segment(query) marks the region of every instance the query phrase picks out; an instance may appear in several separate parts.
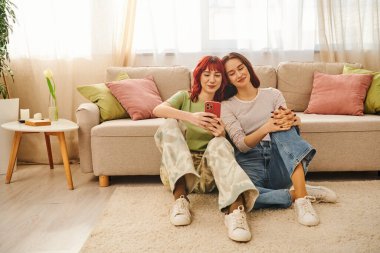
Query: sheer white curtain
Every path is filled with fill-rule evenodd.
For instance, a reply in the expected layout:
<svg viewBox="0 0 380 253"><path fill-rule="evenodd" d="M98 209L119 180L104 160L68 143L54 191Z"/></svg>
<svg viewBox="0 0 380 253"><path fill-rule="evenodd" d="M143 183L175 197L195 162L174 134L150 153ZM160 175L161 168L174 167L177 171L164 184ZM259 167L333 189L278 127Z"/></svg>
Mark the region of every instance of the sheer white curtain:
<svg viewBox="0 0 380 253"><path fill-rule="evenodd" d="M136 26L134 38L134 49L137 53L135 65L160 65L181 64L193 67L200 56L209 53L221 56L231 51L241 51L252 60L254 64L271 64L276 65L279 61L288 60L313 60L314 54L316 15L316 4L314 0L305 1L301 0L207 0L139 0L136 11Z"/></svg>
<svg viewBox="0 0 380 253"><path fill-rule="evenodd" d="M374 70L380 71L380 1L376 0L347 0L343 1L333 0L318 0L319 34L320 54L321 60L329 62L343 61L348 62L357 62L362 63L364 67Z"/></svg>
<svg viewBox="0 0 380 253"><path fill-rule="evenodd" d="M15 76L15 83L11 84L12 96L20 98L20 108L30 108L32 115L40 111L46 118L48 111L48 88L43 75L43 70L49 68L53 71L57 89L57 96L59 117L75 121L75 110L80 103L85 101L76 90L76 85L104 82L106 67L113 65L121 66L124 62L128 62L130 43L133 33L125 30L135 20L133 15L135 0L126 1L122 0L35 0L31 1L13 0L17 7L16 11L17 21L9 44L11 63ZM31 162L47 162L46 148L42 137L34 135L26 135L20 146L19 160ZM66 139L71 158L77 158L76 134L68 133ZM53 149L59 149L57 141L52 138ZM53 152L55 161L60 161L59 152ZM31 151L32 146L36 147Z"/></svg>

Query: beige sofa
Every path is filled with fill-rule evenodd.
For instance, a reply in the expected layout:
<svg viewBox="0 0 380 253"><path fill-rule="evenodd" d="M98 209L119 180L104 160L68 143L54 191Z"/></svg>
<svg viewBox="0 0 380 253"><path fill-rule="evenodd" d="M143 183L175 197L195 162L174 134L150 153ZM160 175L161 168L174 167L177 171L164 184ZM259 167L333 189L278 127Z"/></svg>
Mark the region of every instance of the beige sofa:
<svg viewBox="0 0 380 253"><path fill-rule="evenodd" d="M276 68L269 66L255 66L254 68L261 82L263 87L274 87L281 90L287 102L288 107L294 109L302 119L301 134L307 140L317 149L317 154L310 165L309 171L380 171L380 116L376 115L353 116L339 115L326 115L306 114L302 113L306 108L311 94L314 71L332 74L341 74L345 63L317 63L283 62ZM161 156L155 145L153 136L157 129L163 122L162 118L134 121L130 119L122 119L107 121L99 124L99 109L94 103L85 103L80 105L76 112L77 120L79 127L79 144L80 166L82 171L99 176L99 182L101 186L109 186L109 176L134 175L159 175ZM119 73L127 73L132 78L140 78L152 74L161 96L164 101L178 90L189 89L191 81L190 70L184 67L112 67L107 70L107 80L114 80ZM359 63L350 65L354 67L360 67Z"/></svg>

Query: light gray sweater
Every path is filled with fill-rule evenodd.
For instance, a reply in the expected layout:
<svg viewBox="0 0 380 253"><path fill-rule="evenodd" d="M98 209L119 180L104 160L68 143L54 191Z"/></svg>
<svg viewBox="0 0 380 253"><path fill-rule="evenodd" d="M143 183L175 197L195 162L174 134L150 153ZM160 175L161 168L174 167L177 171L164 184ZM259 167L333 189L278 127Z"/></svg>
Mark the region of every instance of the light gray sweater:
<svg viewBox="0 0 380 253"><path fill-rule="evenodd" d="M241 152L246 152L251 148L245 144L244 140L245 136L255 131L267 122L271 116L273 111L280 106L286 107L286 102L281 92L274 88L259 88L257 96L252 101L242 101L235 96L226 101L222 101L221 117L227 132L235 145ZM262 139L265 140L270 140L269 134Z"/></svg>

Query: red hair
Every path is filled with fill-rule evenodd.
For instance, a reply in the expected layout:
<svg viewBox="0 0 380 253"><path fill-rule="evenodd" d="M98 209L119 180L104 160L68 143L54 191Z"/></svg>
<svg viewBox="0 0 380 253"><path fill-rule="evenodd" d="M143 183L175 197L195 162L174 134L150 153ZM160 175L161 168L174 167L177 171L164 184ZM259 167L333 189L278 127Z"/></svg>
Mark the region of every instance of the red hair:
<svg viewBox="0 0 380 253"><path fill-rule="evenodd" d="M224 90L226 86L227 82L227 80L223 63L219 57L215 56L204 56L199 62L193 72L193 84L191 88L190 95L190 97L191 101L196 102L198 101L198 97L202 89L201 82L200 84L201 74L207 69L211 71L217 71L221 73L222 75L222 81L221 85L214 95L213 101L217 101L221 102L224 94Z"/></svg>

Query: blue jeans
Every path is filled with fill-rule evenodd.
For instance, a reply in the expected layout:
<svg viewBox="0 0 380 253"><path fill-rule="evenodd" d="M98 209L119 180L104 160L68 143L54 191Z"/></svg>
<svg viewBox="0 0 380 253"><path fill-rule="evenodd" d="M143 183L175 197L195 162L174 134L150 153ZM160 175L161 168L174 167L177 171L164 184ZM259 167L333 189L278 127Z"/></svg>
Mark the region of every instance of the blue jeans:
<svg viewBox="0 0 380 253"><path fill-rule="evenodd" d="M260 194L255 203L254 207L255 209L271 207L286 208L292 205L291 197L288 189L292 186L291 177L297 165L301 162L306 176L308 165L317 151L307 142L300 137L297 127L292 127L289 131L284 131L270 133L271 141L262 141L255 147L245 153L243 153L236 149L235 152L236 159L240 165L247 174L259 191Z"/></svg>

